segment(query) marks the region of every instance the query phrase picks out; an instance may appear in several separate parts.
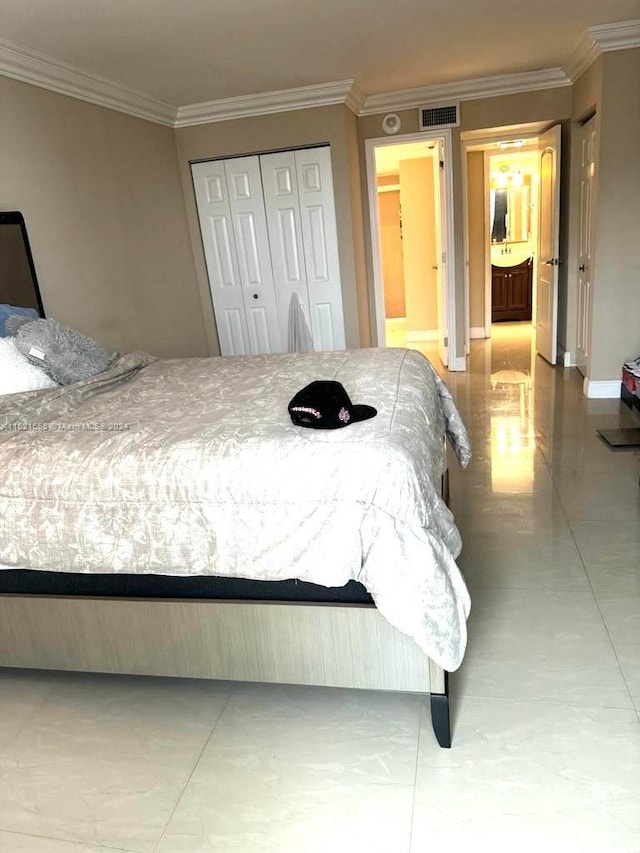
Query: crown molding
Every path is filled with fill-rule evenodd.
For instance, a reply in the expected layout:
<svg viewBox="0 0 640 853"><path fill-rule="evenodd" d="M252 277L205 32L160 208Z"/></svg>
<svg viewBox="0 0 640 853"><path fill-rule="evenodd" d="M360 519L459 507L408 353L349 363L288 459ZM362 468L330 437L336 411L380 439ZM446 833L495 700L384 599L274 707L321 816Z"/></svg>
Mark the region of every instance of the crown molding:
<svg viewBox="0 0 640 853"><path fill-rule="evenodd" d="M348 108L357 116L361 114L362 109L365 103L366 97L355 81L353 81L351 88L346 98L345 103Z"/></svg>
<svg viewBox="0 0 640 853"><path fill-rule="evenodd" d="M594 26L589 29L590 36L603 53L612 51L637 48L640 47L640 19Z"/></svg>
<svg viewBox="0 0 640 853"><path fill-rule="evenodd" d="M592 37L591 33L587 31L580 41L567 63L564 67L565 71L572 82L578 79L596 60L599 56L601 52L599 47Z"/></svg>
<svg viewBox="0 0 640 853"><path fill-rule="evenodd" d="M449 100L458 101L472 100L570 85L571 82L563 68L556 67L534 71L480 78L457 82L447 83L368 96L359 114L366 115L413 108L419 105L441 102Z"/></svg>
<svg viewBox="0 0 640 853"><path fill-rule="evenodd" d="M174 127L189 126L309 108L346 103L352 110L358 103L358 89L354 95L354 80L344 80L340 81L222 99L182 106L178 108Z"/></svg>
<svg viewBox="0 0 640 853"><path fill-rule="evenodd" d="M4 40L0 38L0 75L169 127L181 127L343 103L356 115L368 115L414 108L421 104L430 104L446 101L463 101L568 86L580 76L602 53L640 47L640 19L593 26L587 31L564 68L557 67L528 72L471 79L366 96L352 79L283 90L222 99L176 107L105 78L90 74L79 68Z"/></svg>
<svg viewBox="0 0 640 853"><path fill-rule="evenodd" d="M626 21L594 26L589 28L581 40L566 66L565 70L572 82L582 75L602 53L640 47L640 20Z"/></svg>
<svg viewBox="0 0 640 853"><path fill-rule="evenodd" d="M175 107L104 78L89 74L78 68L24 48L0 38L0 75L37 86L55 92L167 126L173 126L176 115Z"/></svg>

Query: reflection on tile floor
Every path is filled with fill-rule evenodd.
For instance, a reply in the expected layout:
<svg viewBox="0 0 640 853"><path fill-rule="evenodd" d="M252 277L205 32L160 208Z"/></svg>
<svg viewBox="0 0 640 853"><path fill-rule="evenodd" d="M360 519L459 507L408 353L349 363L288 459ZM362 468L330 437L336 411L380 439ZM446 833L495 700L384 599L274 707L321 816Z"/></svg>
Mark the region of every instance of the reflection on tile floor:
<svg viewBox="0 0 640 853"><path fill-rule="evenodd" d="M640 853L640 453L612 453L596 436L596 428L635 425L634 416L617 401L584 399L576 370L554 369L532 353L529 325L496 326L491 341L473 341L469 373L445 375L469 426L476 454L467 472L451 467L452 504L465 544L459 563L468 580L473 602L468 653L461 670L451 678L455 745L449 752L436 747L427 710L419 697L338 690L0 671L0 853L93 853L114 850L148 853L372 851L376 853L417 853L445 843L448 848L532 851ZM435 344L422 350L438 365Z"/></svg>

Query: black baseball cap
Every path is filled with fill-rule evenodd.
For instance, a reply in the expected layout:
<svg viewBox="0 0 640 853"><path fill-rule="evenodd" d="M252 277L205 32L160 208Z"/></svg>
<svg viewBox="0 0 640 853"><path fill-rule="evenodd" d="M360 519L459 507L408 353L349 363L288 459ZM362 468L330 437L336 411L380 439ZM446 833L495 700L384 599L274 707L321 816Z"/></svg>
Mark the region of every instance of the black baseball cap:
<svg viewBox="0 0 640 853"><path fill-rule="evenodd" d="M319 429L334 429L343 427L353 423L371 418L377 414L377 410L371 406L362 404L353 405L341 382L330 380L316 380L297 392L288 405L288 409L292 422L298 426Z"/></svg>

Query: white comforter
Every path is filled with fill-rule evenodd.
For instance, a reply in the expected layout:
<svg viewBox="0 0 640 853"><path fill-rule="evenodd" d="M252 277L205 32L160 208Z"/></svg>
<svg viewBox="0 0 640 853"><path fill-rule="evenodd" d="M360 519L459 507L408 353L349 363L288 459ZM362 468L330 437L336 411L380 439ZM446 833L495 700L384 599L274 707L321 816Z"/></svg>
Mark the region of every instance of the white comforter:
<svg viewBox="0 0 640 853"><path fill-rule="evenodd" d="M24 407L0 410L0 565L61 571L228 575L273 580L293 577L328 586L339 586L354 578L370 591L380 612L446 670L456 670L465 652L469 595L455 561L462 544L452 516L439 495L444 461L443 436L448 424L463 462L468 460L468 439L453 403L427 360L415 351L392 349L245 358L165 360L128 356L94 381L24 396ZM367 403L379 409L376 418L330 432L292 426L286 403L300 387L317 378L341 380L354 403ZM119 431L73 427L117 422L126 426Z"/></svg>

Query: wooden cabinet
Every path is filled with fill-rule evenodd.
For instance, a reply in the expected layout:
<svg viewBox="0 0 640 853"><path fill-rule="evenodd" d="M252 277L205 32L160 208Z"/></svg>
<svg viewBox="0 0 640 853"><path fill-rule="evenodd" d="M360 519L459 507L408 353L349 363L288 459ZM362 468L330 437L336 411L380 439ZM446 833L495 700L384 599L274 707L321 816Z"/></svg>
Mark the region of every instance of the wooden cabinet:
<svg viewBox="0 0 640 853"><path fill-rule="evenodd" d="M510 267L501 267L492 265L492 322L507 321L524 321L531 320L532 312L532 259L530 258L520 264Z"/></svg>

